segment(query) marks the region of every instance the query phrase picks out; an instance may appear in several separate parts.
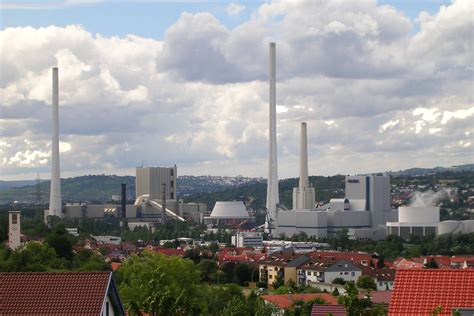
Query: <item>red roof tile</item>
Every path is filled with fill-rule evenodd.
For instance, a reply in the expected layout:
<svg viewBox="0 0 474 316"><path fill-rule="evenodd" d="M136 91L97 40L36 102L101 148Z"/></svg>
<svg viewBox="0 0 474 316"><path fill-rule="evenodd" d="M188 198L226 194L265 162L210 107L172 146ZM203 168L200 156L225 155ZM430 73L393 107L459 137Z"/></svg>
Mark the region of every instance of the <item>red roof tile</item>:
<svg viewBox="0 0 474 316"><path fill-rule="evenodd" d="M328 305L314 304L312 308L311 315L312 316L325 316L329 315L338 316L346 316L346 311L343 305Z"/></svg>
<svg viewBox="0 0 474 316"><path fill-rule="evenodd" d="M317 298L320 298L330 304L337 304L337 301L335 297L327 293L312 293L308 294L290 294L268 295L263 295L262 298L266 301L270 302L282 309L288 308L292 306L295 301L308 301L313 300Z"/></svg>
<svg viewBox="0 0 474 316"><path fill-rule="evenodd" d="M372 291L370 292L371 300L373 303L380 304L386 304L388 305L390 301L392 295L392 291L388 290L386 291ZM367 296L364 294L359 294L358 296L359 298L363 298Z"/></svg>
<svg viewBox="0 0 474 316"><path fill-rule="evenodd" d="M389 315L393 316L402 315L427 315L431 312L438 306L442 306L443 310L439 315L451 315L451 309L457 307L474 307L474 270L449 270L427 269L425 270L401 270L397 271L393 292L390 303L389 311Z"/></svg>
<svg viewBox="0 0 474 316"><path fill-rule="evenodd" d="M103 302L108 289L109 279L111 276L111 272L33 272L15 273L0 273L0 295L1 299L0 308L0 315L11 315L26 314L35 315L99 315L101 311Z"/></svg>

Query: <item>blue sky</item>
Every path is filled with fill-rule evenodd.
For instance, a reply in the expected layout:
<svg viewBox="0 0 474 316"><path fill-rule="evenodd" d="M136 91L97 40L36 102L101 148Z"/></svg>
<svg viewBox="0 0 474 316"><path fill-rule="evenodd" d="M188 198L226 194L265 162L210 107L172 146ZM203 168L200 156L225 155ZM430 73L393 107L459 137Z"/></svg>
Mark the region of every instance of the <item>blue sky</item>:
<svg viewBox="0 0 474 316"><path fill-rule="evenodd" d="M1 28L24 26L41 27L52 25L63 26L71 24L79 24L93 34L99 33L104 36L122 36L131 34L158 39L163 39L166 29L177 21L182 12L209 12L215 16L230 29L249 19L254 11L265 1L112 1L99 1L95 3L79 3L92 1L73 0L69 1L3 1ZM452 1L440 0L427 0L423 1L411 0L379 0L378 4L387 4L395 7L406 14L413 22L421 11L426 11L431 14L436 13L441 5L447 5ZM225 10L231 2L246 7L239 14L229 15ZM415 33L419 25L415 24Z"/></svg>

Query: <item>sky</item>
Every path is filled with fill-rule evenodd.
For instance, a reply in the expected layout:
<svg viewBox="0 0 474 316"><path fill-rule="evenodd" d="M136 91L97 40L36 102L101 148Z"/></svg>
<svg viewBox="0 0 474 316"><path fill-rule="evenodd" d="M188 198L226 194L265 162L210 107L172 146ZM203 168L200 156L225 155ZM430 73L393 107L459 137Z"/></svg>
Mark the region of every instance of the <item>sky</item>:
<svg viewBox="0 0 474 316"><path fill-rule="evenodd" d="M308 125L309 174L314 175L355 174L421 167L450 166L474 162L474 51L474 7L469 0L443 1L175 1L131 1L57 0L53 1L3 1L0 5L0 107L0 180L33 179L38 172L42 178L49 179L51 146L51 67L59 66L60 90L61 177L89 174L133 174L136 166L162 166L178 164L178 174L266 177L268 148L268 43L275 40L277 48L277 117L279 177L298 177L299 125L304 120Z"/></svg>

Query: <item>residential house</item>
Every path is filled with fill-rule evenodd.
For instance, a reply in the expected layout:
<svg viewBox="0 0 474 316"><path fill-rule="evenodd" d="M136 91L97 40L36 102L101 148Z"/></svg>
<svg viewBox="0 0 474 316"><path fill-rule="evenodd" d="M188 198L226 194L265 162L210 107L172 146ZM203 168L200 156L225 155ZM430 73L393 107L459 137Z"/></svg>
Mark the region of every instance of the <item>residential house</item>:
<svg viewBox="0 0 474 316"><path fill-rule="evenodd" d="M474 315L474 270L468 269L410 269L397 271L394 289L390 302L388 316L417 315L430 315L435 309L442 308L437 315L441 316L446 315L452 315L455 310L459 311L460 315Z"/></svg>
<svg viewBox="0 0 474 316"><path fill-rule="evenodd" d="M367 268L363 270L363 275L368 275L373 278L377 286L377 291L384 291L393 290L394 283L395 279L396 271L395 269L381 268L383 269Z"/></svg>
<svg viewBox="0 0 474 316"><path fill-rule="evenodd" d="M316 285L319 283L326 283L330 284L335 278L341 278L347 281L356 281L362 273L362 269L353 263L347 260L337 260L333 258L321 258L319 259L314 259L301 266L298 270L298 285Z"/></svg>
<svg viewBox="0 0 474 316"><path fill-rule="evenodd" d="M297 268L302 265L310 259L304 255L299 255L292 253L283 253L278 255L272 256L267 259L260 261L259 267L259 271L260 281L267 283L269 288L272 288L273 284L277 278L283 279L285 284L291 281L297 283Z"/></svg>
<svg viewBox="0 0 474 316"><path fill-rule="evenodd" d="M126 315L116 286L113 280L111 272L10 272L8 273L0 273L0 295L1 299L0 310L0 315L87 315L105 316Z"/></svg>

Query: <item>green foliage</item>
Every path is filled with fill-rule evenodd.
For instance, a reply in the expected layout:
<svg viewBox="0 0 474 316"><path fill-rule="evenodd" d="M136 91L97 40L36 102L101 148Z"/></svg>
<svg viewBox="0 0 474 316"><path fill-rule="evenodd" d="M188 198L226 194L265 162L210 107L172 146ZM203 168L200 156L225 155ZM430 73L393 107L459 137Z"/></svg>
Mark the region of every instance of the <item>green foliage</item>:
<svg viewBox="0 0 474 316"><path fill-rule="evenodd" d="M284 311L284 316L309 316L311 315L311 311L314 304L327 304L325 303L327 302L320 298L318 298L305 302L300 300L294 302L292 306Z"/></svg>
<svg viewBox="0 0 474 316"><path fill-rule="evenodd" d="M335 287L331 294L334 296L339 296L340 292L339 294L339 291L337 287Z"/></svg>
<svg viewBox="0 0 474 316"><path fill-rule="evenodd" d="M334 284L344 285L346 284L346 280L341 277L338 277L332 280L333 285Z"/></svg>
<svg viewBox="0 0 474 316"><path fill-rule="evenodd" d="M168 257L158 254L144 253L139 256L134 256L130 259L124 262L120 269L116 271L119 288L123 302L127 309L132 313L138 314L141 310L156 315L187 315L192 314L197 310L202 310L201 301L199 298L199 293L200 271L195 268L192 261L173 256Z"/></svg>
<svg viewBox="0 0 474 316"><path fill-rule="evenodd" d="M214 282L217 277L217 265L216 261L209 259L205 259L201 260L197 266L197 267L201 272L201 279L206 282Z"/></svg>
<svg viewBox="0 0 474 316"><path fill-rule="evenodd" d="M356 283L357 287L369 290L376 290L377 288L375 281L373 278L367 275L360 275Z"/></svg>
<svg viewBox="0 0 474 316"><path fill-rule="evenodd" d="M274 289L278 289L280 287L284 285L284 280L282 275L280 274L278 274L273 283L272 284L272 285Z"/></svg>
<svg viewBox="0 0 474 316"><path fill-rule="evenodd" d="M64 225L59 225L54 228L52 232L46 236L45 241L48 245L54 249L58 255L58 256L66 259L70 261L73 257L72 242L71 243L72 235L68 234L65 229Z"/></svg>
<svg viewBox="0 0 474 316"><path fill-rule="evenodd" d="M426 267L426 268L433 269L437 269L439 268L438 263L433 259L435 258L429 258L431 259L427 262Z"/></svg>
<svg viewBox="0 0 474 316"><path fill-rule="evenodd" d="M371 307L372 303L371 303L370 299L364 298L362 299L358 298L358 292L354 282L350 281L344 287L346 291L345 295L339 297L338 303L344 305L348 316L359 316L366 315L366 309Z"/></svg>

